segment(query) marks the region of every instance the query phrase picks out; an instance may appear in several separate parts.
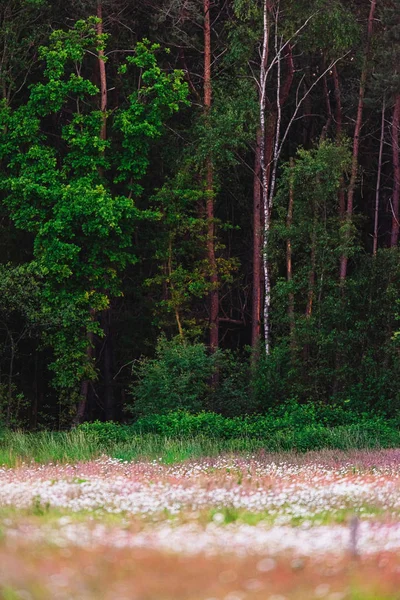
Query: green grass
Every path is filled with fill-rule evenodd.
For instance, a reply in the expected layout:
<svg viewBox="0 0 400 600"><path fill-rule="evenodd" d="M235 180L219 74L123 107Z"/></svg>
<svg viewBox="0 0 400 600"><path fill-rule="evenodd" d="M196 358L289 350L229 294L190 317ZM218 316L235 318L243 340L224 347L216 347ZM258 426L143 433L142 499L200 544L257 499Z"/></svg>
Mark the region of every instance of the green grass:
<svg viewBox="0 0 400 600"><path fill-rule="evenodd" d="M246 453L258 451L263 447L263 443L259 440L244 438L229 440L218 440L200 436L188 438L175 439L153 434L135 435L127 442L117 442L103 443L94 436L78 430L67 432L41 432L37 433L5 432L0 441L0 464L11 467L30 462L45 463L51 462L68 463L91 460L105 454L111 457L126 461L139 460L157 460L161 458L163 463L170 464L192 458L200 458L206 456L217 456L223 453Z"/></svg>
<svg viewBox="0 0 400 600"><path fill-rule="evenodd" d="M3 434L0 441L0 464L12 467L17 466L24 462L35 462L39 463L58 462L73 462L86 461L101 454L101 449L98 442L90 436L88 436L79 431L63 432L48 432L32 433L14 432L8 431Z"/></svg>
<svg viewBox="0 0 400 600"><path fill-rule="evenodd" d="M67 432L49 432L29 433L5 431L0 438L0 464L11 467L30 462L44 463L55 462L61 463L85 461L105 455L125 461L161 459L163 463L168 464L205 457L211 457L234 453L253 454L263 450L269 452L279 452L333 449L345 450L358 449L374 449L382 447L394 447L400 445L399 433L393 429L393 436L380 439L378 431L371 432L361 426L321 428L313 434L306 428L273 431L263 438L237 437L222 439L201 434L178 437L168 437L157 434L133 434L123 441L113 440L106 441L92 431L85 431L78 429Z"/></svg>

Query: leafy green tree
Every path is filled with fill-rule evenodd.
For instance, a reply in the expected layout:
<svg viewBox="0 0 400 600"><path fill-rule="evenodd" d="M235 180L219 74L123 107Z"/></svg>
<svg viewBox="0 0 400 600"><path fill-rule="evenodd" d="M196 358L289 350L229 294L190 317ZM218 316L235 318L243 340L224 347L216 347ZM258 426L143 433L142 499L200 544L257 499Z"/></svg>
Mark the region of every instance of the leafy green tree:
<svg viewBox="0 0 400 600"><path fill-rule="evenodd" d="M270 376L271 382L275 378L279 386L278 394L307 396L317 380L322 384L322 364L326 359L332 367L331 378L334 372L335 353L329 341L335 331L339 330L343 313L337 283L337 265L342 250L338 242L341 224L337 208L338 198L337 194L343 176L348 172L350 165L350 154L347 145L339 146L331 142L322 142L318 147L311 150L299 149L294 161L283 167L277 194L276 212L271 237L272 245L275 249L274 258L276 284L273 291L273 319L274 343L277 347L271 358L271 365L267 365L266 372L275 371L275 376ZM326 385L320 395L332 394L333 386ZM288 206L291 199L292 217L288 223ZM290 272L287 256L290 247ZM281 371L281 382L277 373ZM281 386L286 377L286 385ZM319 378L315 373L319 369Z"/></svg>
<svg viewBox="0 0 400 600"><path fill-rule="evenodd" d="M42 296L47 311L60 316L58 329L48 333L48 342L53 348L55 359L51 367L55 374L55 384L62 389L76 389L80 382L94 379L96 375L90 349L93 343L93 334L102 335L96 315L107 308L112 297L120 294L120 272L129 264L137 260L132 241L133 230L139 220L157 215L139 211L133 200L141 193L140 181L148 167L151 142L161 135L165 119L177 110L186 97L186 88L180 72L165 73L157 64L156 55L158 47L146 41L139 43L120 68L121 75L125 75L131 67L139 70L141 84L127 99L124 105L104 113L96 107L99 88L83 74L86 62L90 63L92 54L104 50L108 36L97 34L97 18L78 22L70 31L53 31L49 46L40 48L40 56L44 64L44 80L32 85L27 103L13 109L3 101L0 114L0 156L3 167L0 184L10 215L16 226L32 234L35 263L44 276ZM106 140L101 134L105 116L109 133Z"/></svg>

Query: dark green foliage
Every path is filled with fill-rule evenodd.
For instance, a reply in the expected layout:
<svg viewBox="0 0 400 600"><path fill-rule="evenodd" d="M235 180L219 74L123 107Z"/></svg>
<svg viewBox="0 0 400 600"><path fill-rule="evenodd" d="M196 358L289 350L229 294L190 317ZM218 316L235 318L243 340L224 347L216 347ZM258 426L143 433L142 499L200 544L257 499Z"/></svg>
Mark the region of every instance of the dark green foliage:
<svg viewBox="0 0 400 600"><path fill-rule="evenodd" d="M394 423L388 424L381 418L358 414L348 409L336 408L331 409L328 416L326 407L316 407L312 404L301 405L291 402L275 411L270 411L267 415L248 417L237 417L229 418L215 413L205 412L196 415L185 412L174 412L164 415L158 415L142 417L132 426L134 430L149 433L165 434L171 436L203 434L226 439L237 437L243 437L266 438L273 433L282 431L295 433L314 428L315 430L334 427L347 427L363 423L372 430L381 427L395 427Z"/></svg>
<svg viewBox="0 0 400 600"><path fill-rule="evenodd" d="M256 408L250 388L250 371L248 355L224 351L220 351L210 354L204 344L183 342L181 338L175 338L171 341L161 338L156 349L156 357L142 359L132 368L135 381L130 388L133 402L127 406L127 412L132 412L137 416L168 413L180 409L194 413L204 410L211 409L225 416L234 416L254 413Z"/></svg>
<svg viewBox="0 0 400 600"><path fill-rule="evenodd" d="M145 415L153 413L160 414L180 409L196 412L204 409L210 390L210 381L216 369L215 355L208 355L204 344L186 344L178 339L169 342L163 338L158 343L155 359L143 359L133 368L138 381L131 388L133 399L132 411L137 415Z"/></svg>
<svg viewBox="0 0 400 600"><path fill-rule="evenodd" d="M216 362L218 373L218 378L216 384L211 391L212 392L209 404L213 411L217 412L227 417L234 417L245 414L247 415L252 414L257 411L257 400L252 389L250 358L249 352L233 352L228 350L219 353Z"/></svg>
<svg viewBox="0 0 400 600"><path fill-rule="evenodd" d="M248 439L260 442L258 447L270 451L285 451L296 450L302 452L330 448L394 447L400 443L400 432L398 424L375 417L339 411L335 414L334 409L332 421L337 420L335 424L324 421L313 406L301 407L289 404L286 410L280 415L272 413L268 416L253 418L247 417L225 418L214 413L201 413L195 415L184 412L173 412L166 415L152 415L141 418L130 426L123 426L112 423L86 423L80 426L78 430L108 448L117 443L129 445L129 440L138 435L144 436L152 434L174 439L194 439L204 437L209 439L222 440Z"/></svg>
<svg viewBox="0 0 400 600"><path fill-rule="evenodd" d="M23 394L16 386L15 379L18 362L23 349L29 348L46 331L50 324L41 302L41 294L43 286L43 280L32 265L13 266L9 264L0 266L0 357L3 367L0 373L0 422L9 425L26 424L26 401Z"/></svg>
<svg viewBox="0 0 400 600"><path fill-rule="evenodd" d="M128 442L134 433L131 426L124 425L115 423L111 421L105 422L96 421L91 423L87 422L82 424L78 427L78 430L105 447L118 443L123 443Z"/></svg>
<svg viewBox="0 0 400 600"><path fill-rule="evenodd" d="M284 0L268 3L269 46L266 102L267 144L273 143L273 125L280 112L280 142L290 122L279 160L269 236L269 265L271 276L271 353L266 357L261 344L250 353L253 291L253 214L259 113L260 44L263 38L262 2L251 0L211 3L211 108L204 110L204 45L202 4L175 0L133 2L103 1L102 35L94 1L8 0L0 4L0 421L14 427L70 427L85 384L87 419L122 419L133 414L142 428L160 435L209 435L227 440L243 433L274 448L307 448L338 444L341 438L364 435L387 446L396 440L392 423L371 419L372 414L394 420L400 409L400 260L398 248L390 247L394 197L393 106L399 91L399 0L377 2L366 75L365 102L352 220L343 219L346 198L370 3L339 0ZM213 269L206 244L214 243L219 295L219 350L211 355L207 349ZM135 428L96 423L87 430L104 444L127 443ZM386 110L379 195L377 191L380 119L383 98ZM107 108L101 111L101 60L106 68ZM208 239L210 224L205 206L213 197L215 240ZM376 202L378 198L378 253L371 257ZM349 259L346 281L339 285L339 261L344 253ZM291 242L291 278L287 276L287 242ZM212 167L212 191L208 191L207 165ZM293 216L288 224L289 195L293 197ZM274 56L281 39L280 70Z"/></svg>
<svg viewBox="0 0 400 600"><path fill-rule="evenodd" d="M293 30L302 26L306 19L312 15L308 24L301 33L301 43L310 51L323 51L326 57L339 57L360 42L360 29L354 14L348 7L348 3L340 0L314 0L306 3L295 1L289 3L291 12L288 26Z"/></svg>
<svg viewBox="0 0 400 600"><path fill-rule="evenodd" d="M125 105L103 115L93 104L93 99L100 91L88 77L80 75L89 52L105 51L107 36L96 33L97 18L85 21L78 21L70 31L57 30L52 33L49 46L40 47L40 56L44 63L44 81L32 85L27 103L13 110L4 100L0 114L0 154L3 164L0 186L11 217L17 227L34 235L33 251L36 266L44 275L42 295L43 306L50 315L58 314L57 329L48 332L46 340L53 349L56 358L51 367L55 374L55 383L59 388L73 391L82 380L96 378L94 366L88 355L88 335L95 333L101 336L103 332L94 316L109 307L110 299L120 294L120 275L122 270L137 260L132 242L132 230L137 220L151 216L138 210L131 196L140 193L139 182L148 167L149 142L161 135L164 119L176 111L186 97L186 88L180 72L164 73L157 64L155 54L159 47L146 41L139 43L119 69L125 74L130 65L141 71L142 85L127 100ZM105 140L100 135L103 118L108 118L113 133ZM48 120L55 117L58 122L50 137L46 132ZM118 152L111 146L118 141Z"/></svg>

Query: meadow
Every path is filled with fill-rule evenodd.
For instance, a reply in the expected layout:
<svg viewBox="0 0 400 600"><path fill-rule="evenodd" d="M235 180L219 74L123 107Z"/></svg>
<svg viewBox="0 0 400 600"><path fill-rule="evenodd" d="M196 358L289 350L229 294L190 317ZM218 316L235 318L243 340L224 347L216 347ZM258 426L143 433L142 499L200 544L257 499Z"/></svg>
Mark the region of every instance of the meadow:
<svg viewBox="0 0 400 600"><path fill-rule="evenodd" d="M100 454L98 446L89 447L88 436L78 431L60 436L45 434L30 438L18 433L8 434L8 456L3 440L0 473L0 597L5 600L89 599L148 600L307 600L322 598L328 600L394 600L400 597L400 449L268 453L259 448L252 452L245 448L229 451L221 445L204 447L194 439L189 458L183 454L183 441L163 439L148 438L134 461ZM67 446L73 435L76 446Z"/></svg>

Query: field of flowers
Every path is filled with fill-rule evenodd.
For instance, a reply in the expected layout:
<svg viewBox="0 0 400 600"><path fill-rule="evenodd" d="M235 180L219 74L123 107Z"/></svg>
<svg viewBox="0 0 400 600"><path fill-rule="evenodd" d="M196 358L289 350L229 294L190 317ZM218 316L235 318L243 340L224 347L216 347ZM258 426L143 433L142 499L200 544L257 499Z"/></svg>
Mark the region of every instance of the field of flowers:
<svg viewBox="0 0 400 600"><path fill-rule="evenodd" d="M161 461L128 463L105 457L87 463L31 465L0 469L0 597L6 600L88 599L149 600L305 600L321 598L328 600L400 600L400 450L383 451L342 453L333 451L300 455L268 455L224 457L166 465Z"/></svg>

